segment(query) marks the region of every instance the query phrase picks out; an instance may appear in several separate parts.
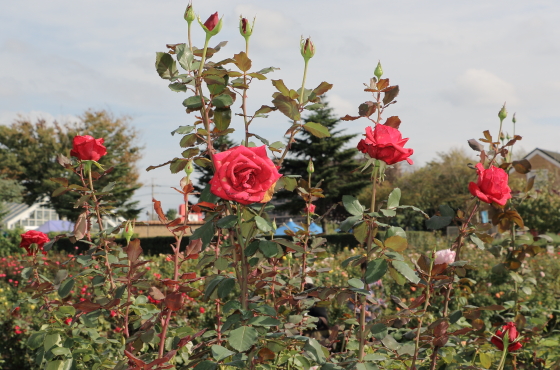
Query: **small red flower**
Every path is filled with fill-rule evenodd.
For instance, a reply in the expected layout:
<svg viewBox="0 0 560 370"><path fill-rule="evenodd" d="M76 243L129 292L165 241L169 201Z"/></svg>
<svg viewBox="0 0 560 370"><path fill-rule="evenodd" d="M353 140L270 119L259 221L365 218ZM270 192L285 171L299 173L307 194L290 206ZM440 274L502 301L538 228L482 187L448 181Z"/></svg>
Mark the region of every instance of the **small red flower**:
<svg viewBox="0 0 560 370"><path fill-rule="evenodd" d="M32 244L36 244L43 254L48 254L43 249L44 244L50 241L50 240L46 234L39 231L31 230L21 235L22 239L20 243L20 248L26 249L28 256L32 256L36 254L37 250L32 250L31 247Z"/></svg>
<svg viewBox="0 0 560 370"><path fill-rule="evenodd" d="M508 351L510 352L518 350L523 347L519 341L515 342L519 335L516 326L515 322L508 322L500 328L492 338L491 341L500 351L504 349L503 339L506 333L508 334L508 343L510 343L508 346Z"/></svg>
<svg viewBox="0 0 560 370"><path fill-rule="evenodd" d="M113 310L111 310L110 313L110 317L114 317L117 316L117 312Z"/></svg>
<svg viewBox="0 0 560 370"><path fill-rule="evenodd" d="M199 307L199 312L202 314L204 314L206 311L204 307Z"/></svg>
<svg viewBox="0 0 560 370"><path fill-rule="evenodd" d="M102 138L96 139L89 135L82 136L78 136L74 137L73 142L73 148L69 154L81 160L90 160L97 161L103 156L107 154L106 148L103 144L105 140Z"/></svg>
<svg viewBox="0 0 560 370"><path fill-rule="evenodd" d="M306 206L304 210L304 211L306 214L308 210L311 213L315 213L316 206L312 204L311 203L308 207Z"/></svg>
<svg viewBox="0 0 560 370"><path fill-rule="evenodd" d="M71 325L72 321L72 318L70 317L66 319L65 318L64 323L67 325Z"/></svg>

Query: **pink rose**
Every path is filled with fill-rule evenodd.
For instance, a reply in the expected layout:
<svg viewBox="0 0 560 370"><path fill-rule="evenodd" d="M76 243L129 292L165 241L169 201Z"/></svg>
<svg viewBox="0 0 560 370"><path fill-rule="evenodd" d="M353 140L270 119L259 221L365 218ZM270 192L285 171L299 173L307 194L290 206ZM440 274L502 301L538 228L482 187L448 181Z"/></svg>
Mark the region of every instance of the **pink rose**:
<svg viewBox="0 0 560 370"><path fill-rule="evenodd" d="M69 154L81 160L90 160L97 161L103 156L107 154L106 148L103 144L105 140L102 138L96 139L89 135L79 136L74 137L73 142L73 148Z"/></svg>
<svg viewBox="0 0 560 370"><path fill-rule="evenodd" d="M484 202L491 204L492 202L502 206L506 204L507 200L511 198L511 190L508 185L508 175L503 169L492 166L485 170L482 164L478 163L476 166L478 177L477 183L470 182L469 186L469 190L473 196L477 197Z"/></svg>
<svg viewBox="0 0 560 370"><path fill-rule="evenodd" d="M306 214L309 210L309 213L315 213L316 206L314 204L310 204L307 208L307 205L304 210L304 211Z"/></svg>
<svg viewBox="0 0 560 370"><path fill-rule="evenodd" d="M450 264L454 262L455 260L456 252L451 250L452 249L444 249L446 250L441 250L436 252L434 264L437 265L446 264Z"/></svg>
<svg viewBox="0 0 560 370"><path fill-rule="evenodd" d="M409 139L403 139L399 130L395 128L381 124L377 124L375 128L369 127L366 128L366 138L359 142L357 147L361 152L366 153L371 157L383 161L389 165L405 160L410 164L414 162L409 158L413 153L413 149L403 148Z"/></svg>
<svg viewBox="0 0 560 370"><path fill-rule="evenodd" d="M270 198L267 194L271 188L281 176L273 162L268 158L265 146L248 148L244 146L238 146L214 155L213 159L215 168L215 173L210 182L212 193L226 200L236 201L243 204L249 204L257 202L267 202Z"/></svg>
<svg viewBox="0 0 560 370"><path fill-rule="evenodd" d="M29 256L35 255L38 250L32 250L31 247L32 244L37 244L39 250L41 250L44 255L48 254L43 249L44 244L50 241L50 240L46 234L39 231L31 230L21 235L22 241L21 239L20 248L25 248Z"/></svg>

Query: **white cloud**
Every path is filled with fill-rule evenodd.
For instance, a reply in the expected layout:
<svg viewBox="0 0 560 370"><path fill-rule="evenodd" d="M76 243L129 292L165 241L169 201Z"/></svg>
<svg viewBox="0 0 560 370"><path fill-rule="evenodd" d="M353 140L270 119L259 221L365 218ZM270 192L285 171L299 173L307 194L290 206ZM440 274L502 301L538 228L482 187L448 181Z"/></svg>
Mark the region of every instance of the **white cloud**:
<svg viewBox="0 0 560 370"><path fill-rule="evenodd" d="M482 69L468 69L456 79L455 86L444 94L445 98L457 105L475 105L496 106L507 102L514 105L519 102L514 85L502 79L489 71Z"/></svg>

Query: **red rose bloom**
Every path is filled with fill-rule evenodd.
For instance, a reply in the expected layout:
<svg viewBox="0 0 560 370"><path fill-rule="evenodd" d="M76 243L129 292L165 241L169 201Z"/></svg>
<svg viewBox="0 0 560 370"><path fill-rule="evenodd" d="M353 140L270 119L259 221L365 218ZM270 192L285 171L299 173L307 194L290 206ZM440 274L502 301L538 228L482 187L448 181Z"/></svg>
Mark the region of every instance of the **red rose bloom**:
<svg viewBox="0 0 560 370"><path fill-rule="evenodd" d="M200 313L203 314L206 312L204 307L200 307L199 310Z"/></svg>
<svg viewBox="0 0 560 370"><path fill-rule="evenodd" d="M312 204L311 203L308 207L306 206L304 210L304 211L306 214L308 210L311 213L315 213L316 206Z"/></svg>
<svg viewBox="0 0 560 370"><path fill-rule="evenodd" d="M74 137L73 142L73 148L69 154L81 160L90 160L97 161L103 156L107 154L106 148L103 144L105 140L102 138L96 139L89 135L79 136Z"/></svg>
<svg viewBox="0 0 560 370"><path fill-rule="evenodd" d="M46 234L39 231L31 230L21 235L22 241L21 239L20 248L25 248L29 256L35 255L38 250L32 250L31 247L32 244L37 244L38 247L44 255L48 254L43 249L44 244L50 241L50 240Z"/></svg>
<svg viewBox="0 0 560 370"><path fill-rule="evenodd" d="M215 168L215 173L210 182L212 193L226 200L236 201L243 204L248 204L259 202L268 201L267 194L269 190L281 176L273 162L268 158L265 146L248 148L244 146L238 146L214 155L213 159Z"/></svg>
<svg viewBox="0 0 560 370"><path fill-rule="evenodd" d="M477 183L471 182L469 185L469 190L473 196L477 197L484 202L491 204L492 202L503 206L506 204L507 200L511 198L511 190L508 185L508 175L503 169L492 166L488 169L484 169L483 164L479 163L476 166L478 175L478 179Z"/></svg>
<svg viewBox="0 0 560 370"><path fill-rule="evenodd" d="M205 27L210 31L212 31L218 23L219 21L218 11L209 17L204 24Z"/></svg>
<svg viewBox="0 0 560 370"><path fill-rule="evenodd" d="M508 349L509 352L515 351L521 348L522 344L519 342L515 342L519 335L514 322L509 322L504 325L496 332L495 336L492 337L491 341L498 349L503 351L504 348L503 339L506 333L508 334Z"/></svg>
<svg viewBox="0 0 560 370"><path fill-rule="evenodd" d="M413 149L403 148L409 139L403 139L399 130L395 128L381 124L377 124L375 128L367 127L366 130L366 138L361 140L358 145L357 149L373 158L384 161L386 164L390 165L405 160L410 164L414 162L409 158L413 153Z"/></svg>

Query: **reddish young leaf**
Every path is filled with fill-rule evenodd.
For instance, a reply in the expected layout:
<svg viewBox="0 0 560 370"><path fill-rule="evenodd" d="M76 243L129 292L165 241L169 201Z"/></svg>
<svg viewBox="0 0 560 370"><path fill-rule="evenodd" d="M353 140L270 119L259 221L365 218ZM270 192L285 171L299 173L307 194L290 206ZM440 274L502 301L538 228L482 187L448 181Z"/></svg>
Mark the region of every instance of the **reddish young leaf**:
<svg viewBox="0 0 560 370"><path fill-rule="evenodd" d="M182 293L169 293L165 298L165 305L172 311L177 311L181 309L183 305L183 298Z"/></svg>
<svg viewBox="0 0 560 370"><path fill-rule="evenodd" d="M356 120L362 117L358 116L351 116L347 114L346 116L340 118L341 120L346 121L351 121Z"/></svg>
<svg viewBox="0 0 560 370"><path fill-rule="evenodd" d="M194 239L189 242L189 244L186 249L185 254L187 257L193 254L197 254L201 251L202 245L202 240L200 239Z"/></svg>
<svg viewBox="0 0 560 370"><path fill-rule="evenodd" d="M86 212L80 214L77 221L76 222L73 233L74 233L75 238L78 240L82 239L86 234L87 232L87 216Z"/></svg>
<svg viewBox="0 0 560 370"><path fill-rule="evenodd" d="M153 299L157 300L161 300L165 299L165 296L158 288L154 287L150 287L149 290L149 294Z"/></svg>
<svg viewBox="0 0 560 370"><path fill-rule="evenodd" d="M143 252L143 251L140 245L140 240L138 239L134 239L129 243L128 247L123 248L127 254L128 258L131 263L134 263Z"/></svg>
<svg viewBox="0 0 560 370"><path fill-rule="evenodd" d="M399 129L401 122L401 121L398 116L392 116L388 118L384 124L386 126L393 127L391 128Z"/></svg>
<svg viewBox="0 0 560 370"><path fill-rule="evenodd" d="M168 220L167 219L161 207L161 202L156 200L157 199L152 199L152 201L154 204L154 209L156 212L159 218L162 223L167 223Z"/></svg>
<svg viewBox="0 0 560 370"><path fill-rule="evenodd" d="M102 307L100 304L92 302L86 299L85 301L79 302L73 305L74 308L78 310L82 311L86 313L92 312Z"/></svg>

